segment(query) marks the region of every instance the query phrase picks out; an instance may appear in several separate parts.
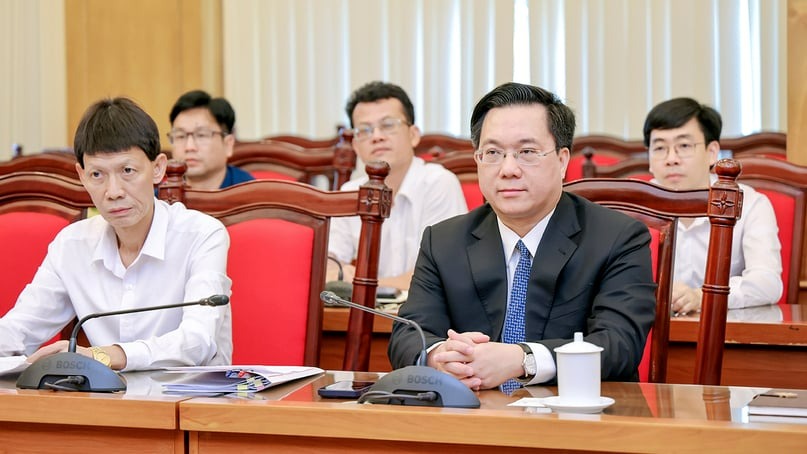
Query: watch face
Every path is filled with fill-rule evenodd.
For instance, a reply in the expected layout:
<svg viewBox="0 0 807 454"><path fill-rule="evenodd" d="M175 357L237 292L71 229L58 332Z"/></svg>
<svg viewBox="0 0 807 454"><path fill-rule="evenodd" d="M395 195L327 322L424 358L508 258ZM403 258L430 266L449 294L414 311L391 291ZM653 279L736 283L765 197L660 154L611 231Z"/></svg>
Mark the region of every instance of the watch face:
<svg viewBox="0 0 807 454"><path fill-rule="evenodd" d="M527 354L527 357L525 361L525 372L529 375L535 375L537 372L537 368L535 358L533 354Z"/></svg>

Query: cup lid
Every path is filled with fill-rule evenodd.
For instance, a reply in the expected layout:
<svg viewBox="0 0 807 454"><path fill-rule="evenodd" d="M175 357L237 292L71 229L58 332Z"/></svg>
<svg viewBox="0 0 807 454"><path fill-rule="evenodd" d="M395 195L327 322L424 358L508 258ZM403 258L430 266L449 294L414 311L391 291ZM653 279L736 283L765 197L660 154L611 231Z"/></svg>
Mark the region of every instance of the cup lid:
<svg viewBox="0 0 807 454"><path fill-rule="evenodd" d="M580 353L594 353L601 352L603 348L593 344L583 341L583 332L574 332L574 341L553 349L557 353L569 353L573 354Z"/></svg>

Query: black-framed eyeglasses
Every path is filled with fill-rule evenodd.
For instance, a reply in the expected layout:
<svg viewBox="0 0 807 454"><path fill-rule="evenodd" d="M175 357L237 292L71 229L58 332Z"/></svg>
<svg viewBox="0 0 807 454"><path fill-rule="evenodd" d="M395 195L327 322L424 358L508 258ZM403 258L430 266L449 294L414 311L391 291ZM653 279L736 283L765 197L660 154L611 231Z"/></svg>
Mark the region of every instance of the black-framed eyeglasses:
<svg viewBox="0 0 807 454"><path fill-rule="evenodd" d="M175 145L180 144L184 145L189 137L193 138L195 143L200 144L208 144L215 135L220 135L222 138L230 134L221 131L201 130L191 132L179 131L172 131L167 134L170 143Z"/></svg>
<svg viewBox="0 0 807 454"><path fill-rule="evenodd" d="M679 158L684 159L691 158L694 154L698 145L705 144L702 142L698 143L692 142L680 142L672 145L672 147L665 145L654 145L648 149L650 160L660 161L666 159L670 150L673 149Z"/></svg>
<svg viewBox="0 0 807 454"><path fill-rule="evenodd" d="M543 151L535 149L527 148L510 152L506 152L502 150L493 148L478 150L474 153L474 157L477 162L481 164L492 165L499 165L503 163L508 154L512 154L518 164L521 165L532 166L540 164L544 157L558 150L557 148Z"/></svg>
<svg viewBox="0 0 807 454"><path fill-rule="evenodd" d="M358 126L353 129L353 134L354 140L365 140L372 137L376 128L384 134L389 135L396 133L397 129L400 125L411 126L408 121L398 118L385 118L376 125L367 124Z"/></svg>

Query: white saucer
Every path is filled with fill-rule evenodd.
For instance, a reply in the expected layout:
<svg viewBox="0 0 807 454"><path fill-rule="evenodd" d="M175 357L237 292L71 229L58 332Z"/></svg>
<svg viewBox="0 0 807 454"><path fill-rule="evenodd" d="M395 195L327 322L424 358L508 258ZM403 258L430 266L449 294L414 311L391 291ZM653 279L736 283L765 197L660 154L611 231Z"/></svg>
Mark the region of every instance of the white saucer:
<svg viewBox="0 0 807 454"><path fill-rule="evenodd" d="M560 396L550 396L552 397L547 397L542 400L543 405L557 412L580 413L585 413L590 414L595 413L599 413L608 406L614 404L615 400L611 398L603 396L599 397L599 402L584 404L580 404L564 403L560 398Z"/></svg>

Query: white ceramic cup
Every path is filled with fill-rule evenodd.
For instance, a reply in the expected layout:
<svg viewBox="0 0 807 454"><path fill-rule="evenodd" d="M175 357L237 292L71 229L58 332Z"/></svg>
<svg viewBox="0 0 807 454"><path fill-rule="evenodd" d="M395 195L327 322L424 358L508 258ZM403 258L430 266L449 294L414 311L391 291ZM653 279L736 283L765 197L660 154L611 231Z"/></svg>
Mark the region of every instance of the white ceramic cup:
<svg viewBox="0 0 807 454"><path fill-rule="evenodd" d="M600 400L601 384L601 352L603 348L587 342L583 341L583 333L577 331L574 335L574 341L554 349L557 355L557 368L558 390L559 399L566 405L577 405L581 406L598 404Z"/></svg>

